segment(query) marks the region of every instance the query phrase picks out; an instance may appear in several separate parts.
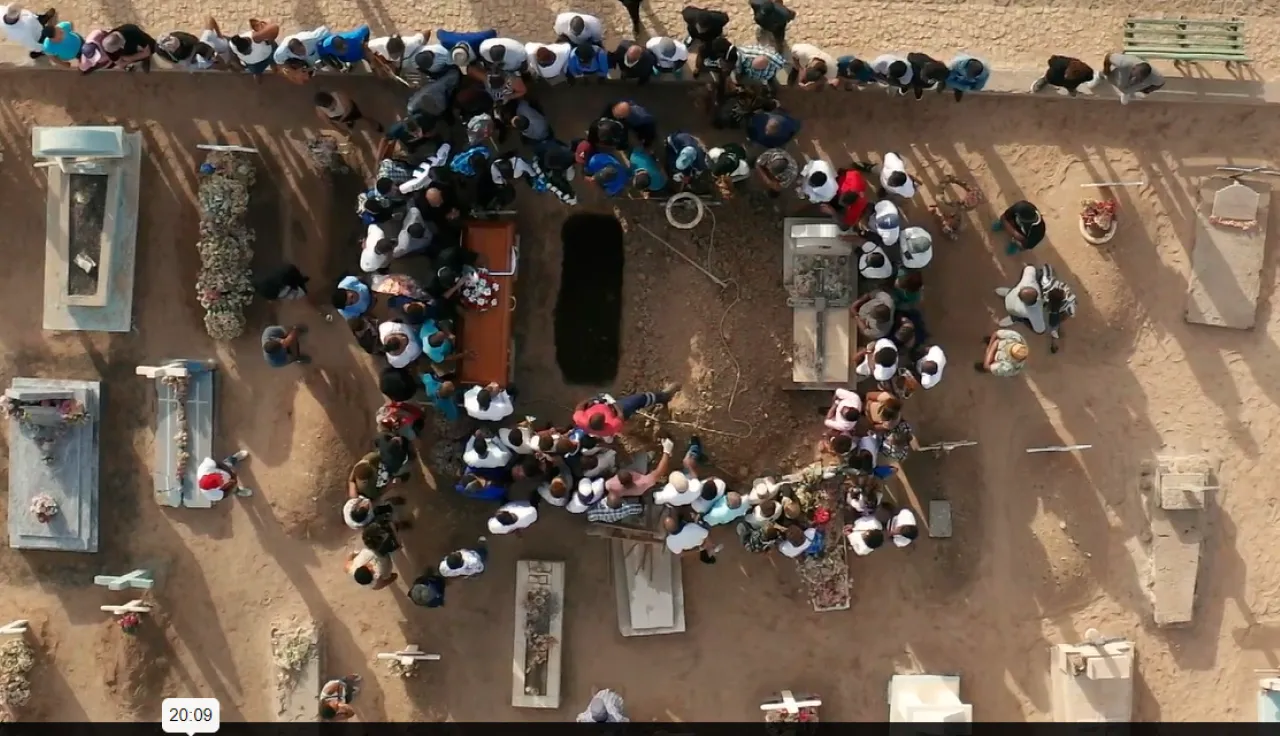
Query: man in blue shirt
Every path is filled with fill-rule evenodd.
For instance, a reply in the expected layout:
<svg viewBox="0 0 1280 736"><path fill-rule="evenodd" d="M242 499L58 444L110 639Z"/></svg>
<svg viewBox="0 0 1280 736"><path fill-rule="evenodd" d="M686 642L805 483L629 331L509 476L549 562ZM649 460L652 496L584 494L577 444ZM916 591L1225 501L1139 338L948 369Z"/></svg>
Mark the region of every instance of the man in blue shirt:
<svg viewBox="0 0 1280 736"><path fill-rule="evenodd" d="M949 73L946 79L946 86L953 89L956 101L960 101L964 93L983 90L990 76L990 71L981 60L966 54L960 54L953 59L949 65Z"/></svg>
<svg viewBox="0 0 1280 736"><path fill-rule="evenodd" d="M656 118L645 108L630 100L623 100L610 105L601 116L619 121L629 131L635 133L643 147L648 148L656 138L657 134Z"/></svg>
<svg viewBox="0 0 1280 736"><path fill-rule="evenodd" d="M329 35L320 40L316 46L316 51L322 59L343 71L349 70L350 66L363 60L370 35L370 28L366 25L362 25L355 30Z"/></svg>
<svg viewBox="0 0 1280 736"><path fill-rule="evenodd" d="M622 193L628 185L631 175L629 167L613 154L603 153L595 153L587 162L584 168L584 173L594 182L601 187L606 196L615 197Z"/></svg>
<svg viewBox="0 0 1280 736"><path fill-rule="evenodd" d="M332 296L332 303L344 319L351 319L360 316L369 310L372 305L373 298L369 287L353 276L346 276L339 283Z"/></svg>
<svg viewBox="0 0 1280 736"><path fill-rule="evenodd" d="M577 78L592 76L602 78L607 78L610 68L610 54L603 48L596 45L579 45L574 48L566 65L566 81L572 85Z"/></svg>
<svg viewBox="0 0 1280 736"><path fill-rule="evenodd" d="M747 130L747 139L767 149L785 147L795 136L801 128L801 122L781 112L757 112L748 117Z"/></svg>
<svg viewBox="0 0 1280 736"><path fill-rule="evenodd" d="M662 192L667 188L668 178L656 159L645 150L635 150L630 153L629 158L633 172L632 183L637 190L654 195Z"/></svg>
<svg viewBox="0 0 1280 736"><path fill-rule="evenodd" d="M306 327L302 325L296 325L289 329L276 325L271 325L264 330L262 338L262 347L264 358L269 365L275 368L284 367L292 363L306 364L310 362L310 358L300 352L300 335L306 332Z"/></svg>
<svg viewBox="0 0 1280 736"><path fill-rule="evenodd" d="M443 29L438 29L436 33L436 39L439 44L450 51L452 58L457 59L452 53L455 49L461 48L465 49L467 63L474 62L479 55L480 45L485 41L498 38L498 32L491 28L483 31L465 32L456 32Z"/></svg>
<svg viewBox="0 0 1280 736"><path fill-rule="evenodd" d="M837 58L837 80L844 80L848 89L854 86L866 86L876 82L875 73L868 63L852 55L847 55Z"/></svg>

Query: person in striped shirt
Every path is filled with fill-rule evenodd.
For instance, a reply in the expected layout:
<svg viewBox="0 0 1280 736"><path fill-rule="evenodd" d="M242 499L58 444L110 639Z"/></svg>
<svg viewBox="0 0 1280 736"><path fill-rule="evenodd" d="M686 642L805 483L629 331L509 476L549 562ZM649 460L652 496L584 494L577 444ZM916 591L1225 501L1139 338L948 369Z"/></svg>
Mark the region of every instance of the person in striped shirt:
<svg viewBox="0 0 1280 736"><path fill-rule="evenodd" d="M1045 304L1045 309L1049 331L1051 338L1050 353L1058 353L1062 323L1076 314L1076 297L1071 287L1055 275L1052 266L1046 264L1037 268L1037 278Z"/></svg>
<svg viewBox="0 0 1280 736"><path fill-rule="evenodd" d="M776 78L778 72L786 66L784 57L771 47L760 45L736 46L738 60L734 76L738 85L745 83L766 85L772 90L776 90L778 84Z"/></svg>

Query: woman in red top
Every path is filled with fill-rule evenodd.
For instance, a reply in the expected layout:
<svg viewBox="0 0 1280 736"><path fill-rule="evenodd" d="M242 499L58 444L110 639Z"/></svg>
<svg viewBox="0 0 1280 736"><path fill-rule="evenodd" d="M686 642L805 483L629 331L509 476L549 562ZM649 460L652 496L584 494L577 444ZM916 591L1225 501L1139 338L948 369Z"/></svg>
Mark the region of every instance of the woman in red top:
<svg viewBox="0 0 1280 736"><path fill-rule="evenodd" d="M866 195L867 184L861 172L855 169L844 169L837 173L838 194L834 201L822 206L823 211L832 216L841 227L846 230L860 228L862 220L868 209L870 203Z"/></svg>
<svg viewBox="0 0 1280 736"><path fill-rule="evenodd" d="M607 394L602 394L576 405L573 417L575 426L593 436L603 438L610 438L620 433L626 421L639 411L658 404L668 404L681 387L679 383L668 383L661 391L637 393L625 396L619 401Z"/></svg>

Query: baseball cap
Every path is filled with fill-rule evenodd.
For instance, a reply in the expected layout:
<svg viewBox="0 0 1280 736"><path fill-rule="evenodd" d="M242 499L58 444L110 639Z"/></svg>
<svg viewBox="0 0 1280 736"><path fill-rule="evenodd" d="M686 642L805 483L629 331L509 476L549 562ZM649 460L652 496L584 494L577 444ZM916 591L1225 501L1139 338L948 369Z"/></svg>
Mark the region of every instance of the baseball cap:
<svg viewBox="0 0 1280 736"><path fill-rule="evenodd" d="M697 159L697 149L691 146L686 146L679 152L676 162L676 168L683 170L690 169L695 163Z"/></svg>
<svg viewBox="0 0 1280 736"><path fill-rule="evenodd" d="M931 374L917 370L920 374L920 382L923 388L928 389L932 388L938 384L942 378L946 363L946 357L942 350L939 346L934 345L927 351L925 355L917 365L918 370L921 362L930 361L937 365L937 369L935 373Z"/></svg>
<svg viewBox="0 0 1280 736"><path fill-rule="evenodd" d="M893 202L886 200L882 200L876 203L873 213L873 221L875 229L882 239L885 245L893 245L899 239L901 220L899 210Z"/></svg>
<svg viewBox="0 0 1280 736"><path fill-rule="evenodd" d="M97 67L102 61L105 55L98 43L93 41L86 41L82 46L80 52L79 65L80 71L87 72Z"/></svg>
<svg viewBox="0 0 1280 736"><path fill-rule="evenodd" d="M922 227L912 226L902 230L901 234L902 242L900 247L903 266L909 269L922 269L930 263L933 255L931 234Z"/></svg>
<svg viewBox="0 0 1280 736"><path fill-rule="evenodd" d="M663 38L658 41L655 49L657 54L666 57L674 56L676 52L675 40L668 38Z"/></svg>
<svg viewBox="0 0 1280 736"><path fill-rule="evenodd" d="M470 49L464 44L459 44L450 51L450 57L454 64L463 69L469 65L471 58Z"/></svg>

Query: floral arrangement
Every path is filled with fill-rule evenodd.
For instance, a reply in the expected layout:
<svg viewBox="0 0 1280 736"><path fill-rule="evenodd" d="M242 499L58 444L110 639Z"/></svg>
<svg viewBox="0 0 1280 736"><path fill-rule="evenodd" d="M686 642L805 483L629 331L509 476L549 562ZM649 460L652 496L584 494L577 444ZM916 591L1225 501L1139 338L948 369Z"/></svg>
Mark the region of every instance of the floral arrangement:
<svg viewBox="0 0 1280 736"><path fill-rule="evenodd" d="M253 291L250 267L254 234L245 224L250 189L255 179L255 171L246 154L233 152L213 151L199 169L202 176L198 196L201 212L199 250L202 267L197 279L196 290L199 302L206 309L205 324L208 334L219 341L232 339L242 334L245 324L242 311L251 302Z"/></svg>
<svg viewBox="0 0 1280 736"><path fill-rule="evenodd" d="M1118 208L1118 202L1112 199L1104 200L1086 199L1082 201L1081 221L1094 235L1103 235L1110 231L1114 225Z"/></svg>
<svg viewBox="0 0 1280 736"><path fill-rule="evenodd" d="M132 635L136 633L141 624L141 618L137 613L128 612L119 617L118 624L122 631L127 634Z"/></svg>
<svg viewBox="0 0 1280 736"><path fill-rule="evenodd" d="M178 451L175 465L177 482L180 487L186 474L190 457L189 450L189 428L186 410L189 390L189 378L185 376L166 376L161 381L172 388L176 405L176 433L174 439Z"/></svg>
<svg viewBox="0 0 1280 736"><path fill-rule="evenodd" d="M41 524L47 524L54 519L58 515L60 510L56 501L50 495L41 493L35 496L32 500L30 507L30 511L37 519Z"/></svg>
<svg viewBox="0 0 1280 736"><path fill-rule="evenodd" d="M485 311L499 304L498 292L500 291L500 284L494 280L487 269L479 268L477 269L468 269L463 275L464 285L461 291L462 299L465 305L477 311Z"/></svg>

